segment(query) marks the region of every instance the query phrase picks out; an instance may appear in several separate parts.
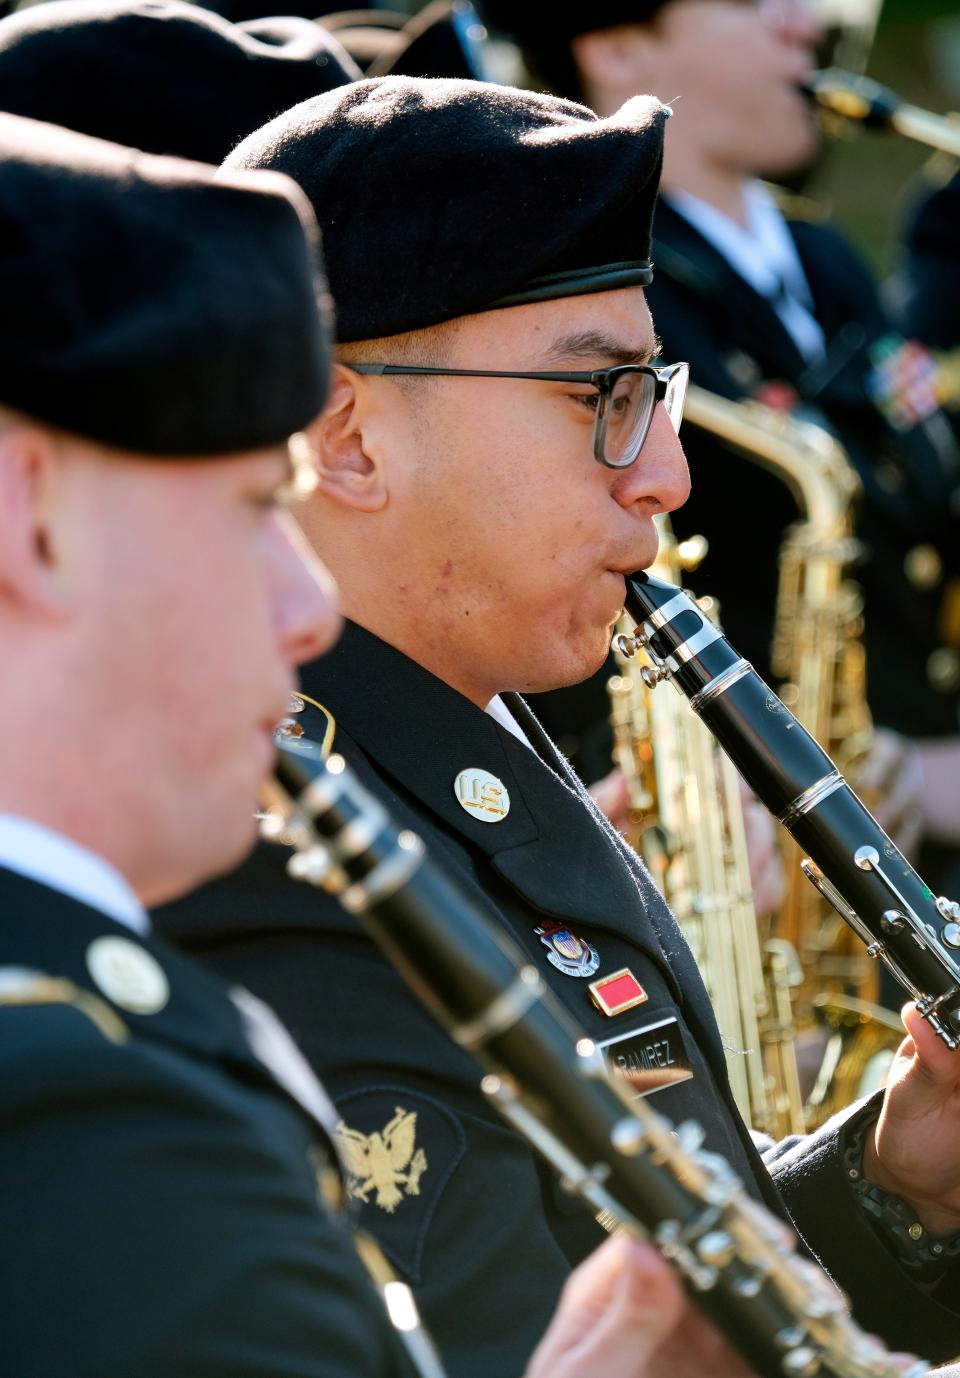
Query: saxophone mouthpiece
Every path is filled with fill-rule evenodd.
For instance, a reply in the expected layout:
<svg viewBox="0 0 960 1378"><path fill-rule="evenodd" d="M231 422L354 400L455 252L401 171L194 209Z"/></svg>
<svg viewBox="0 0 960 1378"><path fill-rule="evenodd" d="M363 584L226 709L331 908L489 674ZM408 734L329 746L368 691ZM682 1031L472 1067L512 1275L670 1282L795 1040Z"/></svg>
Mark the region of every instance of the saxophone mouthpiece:
<svg viewBox="0 0 960 1378"><path fill-rule="evenodd" d="M874 129L888 129L901 102L894 92L871 79L846 72L836 68L811 73L801 84L801 88L815 105L833 115Z"/></svg>

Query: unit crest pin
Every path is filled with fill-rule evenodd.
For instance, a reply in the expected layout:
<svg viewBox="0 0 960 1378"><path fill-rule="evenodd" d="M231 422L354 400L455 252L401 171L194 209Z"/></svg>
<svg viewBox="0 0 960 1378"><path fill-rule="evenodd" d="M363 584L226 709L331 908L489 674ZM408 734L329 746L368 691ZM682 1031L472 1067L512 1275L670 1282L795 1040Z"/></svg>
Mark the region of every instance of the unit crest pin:
<svg viewBox="0 0 960 1378"><path fill-rule="evenodd" d="M568 926L557 923L545 923L538 926L534 930L547 950L547 958L556 968L565 974L576 977L586 977L594 974L599 968L600 958L596 949L589 943L577 937Z"/></svg>

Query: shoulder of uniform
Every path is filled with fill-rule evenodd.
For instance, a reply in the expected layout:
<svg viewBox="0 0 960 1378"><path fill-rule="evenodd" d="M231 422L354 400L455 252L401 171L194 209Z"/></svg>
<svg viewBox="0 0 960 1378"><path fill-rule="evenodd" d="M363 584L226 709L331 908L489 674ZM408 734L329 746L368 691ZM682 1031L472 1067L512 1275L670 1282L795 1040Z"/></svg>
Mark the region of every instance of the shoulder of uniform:
<svg viewBox="0 0 960 1378"><path fill-rule="evenodd" d="M0 966L0 1016L19 1011L46 1009L52 1012L68 1009L77 1013L108 1042L118 1044L126 1042L130 1036L130 1029L107 1002L66 978L27 968L12 966Z"/></svg>

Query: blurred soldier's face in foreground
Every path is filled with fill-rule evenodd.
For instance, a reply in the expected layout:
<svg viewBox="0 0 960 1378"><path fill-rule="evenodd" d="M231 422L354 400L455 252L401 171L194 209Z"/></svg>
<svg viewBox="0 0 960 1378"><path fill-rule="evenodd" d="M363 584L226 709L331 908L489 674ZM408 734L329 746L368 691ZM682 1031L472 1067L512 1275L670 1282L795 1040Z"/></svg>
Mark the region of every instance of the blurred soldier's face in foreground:
<svg viewBox="0 0 960 1378"><path fill-rule="evenodd" d="M128 456L0 412L0 631L4 676L0 694L7 737L0 804L69 834L115 864L148 903L163 899L236 862L253 840L256 793L272 762L272 726L284 712L296 664L327 649L339 624L331 584L316 561L305 560L290 518L278 506L278 492L292 470L285 445L221 459L168 460Z"/></svg>

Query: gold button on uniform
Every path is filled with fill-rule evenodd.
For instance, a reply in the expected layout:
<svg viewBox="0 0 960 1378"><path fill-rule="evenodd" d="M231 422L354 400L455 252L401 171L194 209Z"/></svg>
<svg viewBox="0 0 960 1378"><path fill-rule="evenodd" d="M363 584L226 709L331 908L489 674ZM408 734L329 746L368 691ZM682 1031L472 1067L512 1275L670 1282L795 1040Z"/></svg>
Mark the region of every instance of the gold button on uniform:
<svg viewBox="0 0 960 1378"><path fill-rule="evenodd" d="M117 1007L136 1014L154 1014L163 1009L168 1002L170 993L168 980L162 968L155 958L135 941L120 936L104 936L93 941L87 950L86 962L89 973L98 989Z"/></svg>
<svg viewBox="0 0 960 1378"><path fill-rule="evenodd" d="M939 585L943 575L943 567L941 557L935 548L928 544L922 544L912 548L904 558L904 571L909 582L915 587L923 591L927 591Z"/></svg>
<svg viewBox="0 0 960 1378"><path fill-rule="evenodd" d="M933 689L946 694L953 693L960 689L960 652L948 647L940 647L929 655L926 665L928 679Z"/></svg>

